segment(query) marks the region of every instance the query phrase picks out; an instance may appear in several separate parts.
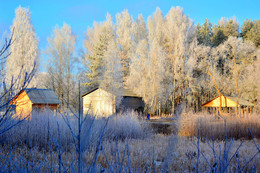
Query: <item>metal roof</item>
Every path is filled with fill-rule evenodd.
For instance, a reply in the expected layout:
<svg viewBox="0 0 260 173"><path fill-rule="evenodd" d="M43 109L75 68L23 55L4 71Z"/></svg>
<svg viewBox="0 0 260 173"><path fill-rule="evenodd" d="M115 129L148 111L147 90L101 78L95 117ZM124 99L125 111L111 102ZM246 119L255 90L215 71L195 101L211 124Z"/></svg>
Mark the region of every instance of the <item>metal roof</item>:
<svg viewBox="0 0 260 173"><path fill-rule="evenodd" d="M24 90L33 104L60 104L60 102L57 96L53 90L49 89L30 88L26 88L28 89L24 89Z"/></svg>
<svg viewBox="0 0 260 173"><path fill-rule="evenodd" d="M222 95L233 101L237 102L238 99L239 101L239 105L244 106L253 106L255 105L251 103L246 100L244 100L244 99L232 96L230 96Z"/></svg>

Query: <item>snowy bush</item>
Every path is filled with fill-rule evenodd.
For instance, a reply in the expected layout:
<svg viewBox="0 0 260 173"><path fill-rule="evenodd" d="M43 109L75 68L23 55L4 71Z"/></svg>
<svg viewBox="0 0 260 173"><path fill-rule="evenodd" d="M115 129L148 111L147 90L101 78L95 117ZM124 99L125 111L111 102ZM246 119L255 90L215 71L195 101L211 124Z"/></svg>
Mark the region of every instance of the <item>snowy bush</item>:
<svg viewBox="0 0 260 173"><path fill-rule="evenodd" d="M8 139L10 143L20 144L22 145L26 143L31 145L33 146L37 146L46 147L51 140L56 139L59 137L62 139L61 143L65 145L66 144L70 144L72 141L72 137L70 131L62 117L63 116L57 115L56 115L51 111L47 109L46 109L42 112L35 112L21 123L12 129L11 129L9 133L8 132L9 137ZM75 129L76 127L77 126L72 127Z"/></svg>
<svg viewBox="0 0 260 173"><path fill-rule="evenodd" d="M108 125L106 129L106 136L104 137L111 138L117 138L121 139L130 138L143 138L150 133L149 132L148 124L147 124L143 121L139 119L138 118L138 113L137 113L133 111L129 111L123 113L117 114L109 118Z"/></svg>

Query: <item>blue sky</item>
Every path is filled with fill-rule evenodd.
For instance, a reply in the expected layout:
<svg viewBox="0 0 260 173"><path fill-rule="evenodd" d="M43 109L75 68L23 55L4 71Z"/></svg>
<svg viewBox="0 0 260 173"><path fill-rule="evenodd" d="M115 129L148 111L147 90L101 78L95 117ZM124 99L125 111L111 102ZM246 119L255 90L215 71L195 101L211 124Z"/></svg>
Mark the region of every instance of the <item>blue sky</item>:
<svg viewBox="0 0 260 173"><path fill-rule="evenodd" d="M92 26L93 21L104 21L108 11L114 18L117 12L118 13L127 8L129 12L135 19L140 14L142 14L146 20L149 15L150 17L158 6L161 9L165 15L172 6L179 6L183 8L185 14L189 16L193 20L195 24L204 22L205 18L209 18L212 23L216 23L222 17L230 18L236 16L241 25L246 18L254 19L260 19L260 0L220 0L216 1L206 0L143 0L145 1L137 0L96 0L92 1L88 0L0 0L0 37L2 37L4 31L9 31L9 29L15 16L15 9L20 5L29 9L32 14L32 20L36 33L40 41L40 49L42 50L47 47L47 39L51 34L56 25L62 26L64 22L65 22L71 26L73 31L78 37L78 47L82 47L82 42L84 39L84 32L86 32L87 28Z"/></svg>

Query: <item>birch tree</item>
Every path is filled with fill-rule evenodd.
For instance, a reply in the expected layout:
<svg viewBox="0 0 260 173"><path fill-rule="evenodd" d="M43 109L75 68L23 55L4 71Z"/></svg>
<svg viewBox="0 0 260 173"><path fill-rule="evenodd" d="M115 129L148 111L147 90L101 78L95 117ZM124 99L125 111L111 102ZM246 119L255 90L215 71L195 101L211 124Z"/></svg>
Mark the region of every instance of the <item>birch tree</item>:
<svg viewBox="0 0 260 173"><path fill-rule="evenodd" d="M163 29L165 25L165 22L162 11L161 12L160 8L156 8L156 10L152 17L149 17L148 20L147 29L148 27L148 39L151 40L156 39L156 40L160 46L163 46L164 44L164 38L165 40L164 31Z"/></svg>
<svg viewBox="0 0 260 173"><path fill-rule="evenodd" d="M28 76L32 71L38 67L39 56L38 43L38 39L36 36L34 28L31 21L31 14L27 8L18 7L15 11L15 19L13 20L13 24L10 29L13 34L13 42L9 49L11 53L8 57L6 66L7 70L7 78L10 84L12 80L14 81L18 80L16 83L18 89L23 88L28 78Z"/></svg>
<svg viewBox="0 0 260 173"><path fill-rule="evenodd" d="M45 52L46 54L49 58L48 70L48 74L50 75L51 86L53 90L57 93L58 97L64 105L64 100L65 98L68 103L70 103L70 94L72 90L73 92L73 73L75 66L76 59L75 54L76 35L72 32L71 28L68 24L64 23L62 27L60 27L56 26L51 37L49 38L48 39L48 47Z"/></svg>
<svg viewBox="0 0 260 173"><path fill-rule="evenodd" d="M147 36L148 36L148 32L146 26L146 24L144 20L142 15L141 14L137 16L139 17L136 19L134 27L135 27L134 30L135 45L136 45L140 42L139 41L146 39L148 39Z"/></svg>
<svg viewBox="0 0 260 173"><path fill-rule="evenodd" d="M119 56L121 61L124 80L125 81L128 74L129 74L129 70L130 58L134 50L133 48L135 47L134 36L134 24L132 16L130 16L127 10L126 10L121 13L122 14L117 14L116 17L116 40L117 44L119 47Z"/></svg>
<svg viewBox="0 0 260 173"><path fill-rule="evenodd" d="M144 100L147 106L148 112L160 114L162 107L160 106L164 106L167 100L169 91L172 89L172 83L169 83L169 68L167 60L166 55L162 48L159 44L156 39L149 41L149 45L146 39L140 41L137 47L136 53L134 57L132 58L132 62L130 66L130 74L127 80L127 85L137 94L141 96Z"/></svg>
<svg viewBox="0 0 260 173"><path fill-rule="evenodd" d="M170 61L171 71L172 74L171 79L175 86L172 92L171 100L172 104L172 113L174 113L174 109L175 102L179 102L181 98L185 98L186 90L188 86L188 80L186 70L187 68L186 63L189 57L190 45L194 37L194 27L193 23L190 18L185 15L180 7L174 8L172 7L166 16L165 21L164 29L165 37L164 48L166 52L167 57Z"/></svg>
<svg viewBox="0 0 260 173"><path fill-rule="evenodd" d="M100 84L101 87L108 90L109 91L111 91L116 94L116 104L120 104L122 96L123 88L123 73L119 56L119 49L116 44L115 39L114 39L110 41L108 45L107 50L104 54L104 65L105 63L103 78Z"/></svg>

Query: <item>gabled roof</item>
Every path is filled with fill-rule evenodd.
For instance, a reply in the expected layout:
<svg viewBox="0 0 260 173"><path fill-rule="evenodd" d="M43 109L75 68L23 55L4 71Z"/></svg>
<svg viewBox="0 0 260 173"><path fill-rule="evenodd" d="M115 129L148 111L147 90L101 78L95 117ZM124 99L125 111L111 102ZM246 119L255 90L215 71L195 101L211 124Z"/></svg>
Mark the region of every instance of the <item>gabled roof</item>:
<svg viewBox="0 0 260 173"><path fill-rule="evenodd" d="M239 105L244 106L253 106L255 105L251 103L246 100L245 100L241 98L239 100ZM238 98L239 97L229 96L223 95L229 99L234 101L237 102Z"/></svg>
<svg viewBox="0 0 260 173"><path fill-rule="evenodd" d="M49 89L31 88L27 88L22 90L10 101L11 104L15 103L15 101L22 92L24 92L26 93L30 100L33 104L60 104L60 102L57 96L53 90Z"/></svg>
<svg viewBox="0 0 260 173"><path fill-rule="evenodd" d="M28 89L24 89L24 90L33 104L60 104L60 102L57 96L53 90L49 89L32 88L26 88Z"/></svg>
<svg viewBox="0 0 260 173"><path fill-rule="evenodd" d="M228 100L227 101L226 103L226 100L223 100L222 103L222 107L236 107L236 102L237 104L238 97L224 95L220 95L223 97ZM220 103L219 103L220 101L219 100L219 96L216 97L207 102L202 105L204 107L218 107ZM254 106L254 105L246 100L245 100L241 98L239 100L239 104L237 105L242 106ZM214 104L217 104L212 102L217 102L218 104L216 105ZM230 103L231 101L233 103ZM227 103L228 101L229 103Z"/></svg>
<svg viewBox="0 0 260 173"><path fill-rule="evenodd" d="M119 89L120 91L119 95L127 97L141 97L137 95L129 89L125 88L121 88L123 89ZM98 89L101 89L110 93L114 95L118 95L117 94L115 91L111 91L106 89L104 89L101 87L97 87L89 91L82 95L82 97L83 97L93 92Z"/></svg>

